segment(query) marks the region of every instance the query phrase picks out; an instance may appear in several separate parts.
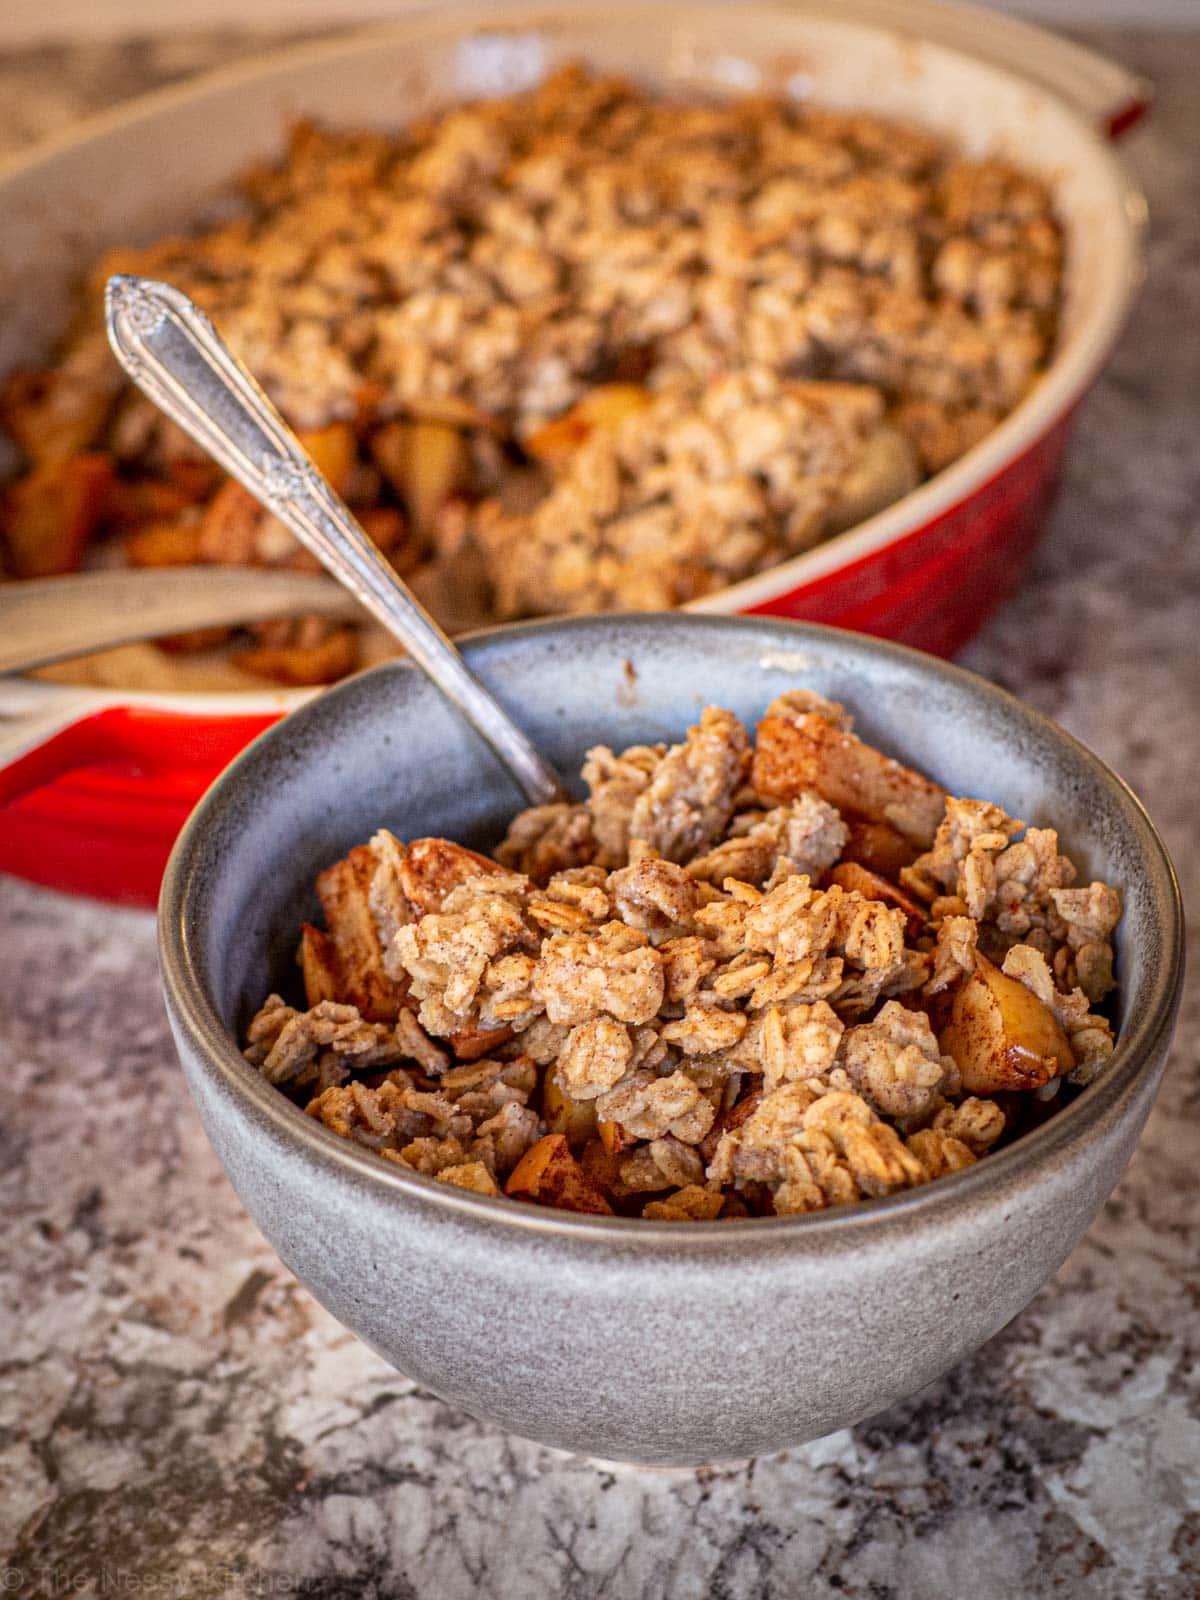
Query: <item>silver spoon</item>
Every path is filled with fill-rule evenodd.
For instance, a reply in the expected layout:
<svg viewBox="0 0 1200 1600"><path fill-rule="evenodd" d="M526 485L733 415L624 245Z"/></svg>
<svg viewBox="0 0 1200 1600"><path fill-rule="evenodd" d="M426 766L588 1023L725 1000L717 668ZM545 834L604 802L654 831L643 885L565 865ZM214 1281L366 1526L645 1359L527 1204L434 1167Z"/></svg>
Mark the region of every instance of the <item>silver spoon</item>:
<svg viewBox="0 0 1200 1600"><path fill-rule="evenodd" d="M417 664L490 745L533 805L566 798L556 774L493 696L472 674L448 637L417 600L319 472L258 384L225 346L208 318L182 292L156 281L119 274L109 279L105 297L108 338L120 362L139 389L267 507L352 595L402 643Z"/></svg>

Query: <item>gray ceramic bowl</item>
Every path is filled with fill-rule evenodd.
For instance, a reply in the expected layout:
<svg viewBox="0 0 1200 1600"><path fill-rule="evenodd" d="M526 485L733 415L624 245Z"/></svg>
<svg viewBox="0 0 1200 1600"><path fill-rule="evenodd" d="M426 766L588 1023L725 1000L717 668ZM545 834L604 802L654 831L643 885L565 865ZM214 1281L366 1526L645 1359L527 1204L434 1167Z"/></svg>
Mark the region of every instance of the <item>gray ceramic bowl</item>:
<svg viewBox="0 0 1200 1600"><path fill-rule="evenodd" d="M1064 1261L1118 1180L1146 1118L1165 1064L1182 972L1182 913L1170 861L1135 797L1092 755L1053 725L985 682L928 657L845 633L771 620L669 616L539 623L480 635L464 646L467 657L570 780L587 746L675 739L710 701L753 721L782 689L803 683L850 705L865 736L936 776L954 793L992 797L1026 820L1057 825L1080 867L1121 887L1126 907L1119 938L1120 1043L1103 1077L1037 1131L972 1168L905 1194L815 1216L689 1225L588 1218L475 1196L383 1162L309 1120L240 1059L235 1037L267 992L288 978L299 921L315 913L314 874L383 822L402 837L441 833L479 846L495 841L520 799L490 756L414 669L395 663L344 682L263 735L208 792L182 834L166 874L160 909L162 966L172 1028L203 1123L240 1197L287 1265L334 1315L412 1379L470 1413L551 1445L611 1459L690 1464L775 1450L856 1422L927 1384L1003 1326Z"/></svg>

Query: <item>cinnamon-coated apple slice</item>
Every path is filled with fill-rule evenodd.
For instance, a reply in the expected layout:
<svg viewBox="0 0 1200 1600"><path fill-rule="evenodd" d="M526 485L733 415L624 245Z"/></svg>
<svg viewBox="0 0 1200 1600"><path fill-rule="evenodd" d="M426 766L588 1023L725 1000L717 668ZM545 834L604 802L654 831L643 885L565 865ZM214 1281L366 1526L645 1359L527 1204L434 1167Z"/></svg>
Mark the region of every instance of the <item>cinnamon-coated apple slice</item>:
<svg viewBox="0 0 1200 1600"><path fill-rule="evenodd" d="M560 1083L556 1068L549 1068L546 1074L543 1086L543 1118L549 1132L564 1134L573 1153L578 1154L597 1134L597 1114L594 1100L577 1100L567 1093Z"/></svg>
<svg viewBox="0 0 1200 1600"><path fill-rule="evenodd" d="M1065 1033L1049 1009L1024 985L1007 976L980 955L975 972L962 981L955 994L949 1020L939 1038L940 1049L956 1061L967 1093L986 1096L1006 1090L1027 1091L1038 1089L1057 1076L1071 1071L1075 1063Z"/></svg>

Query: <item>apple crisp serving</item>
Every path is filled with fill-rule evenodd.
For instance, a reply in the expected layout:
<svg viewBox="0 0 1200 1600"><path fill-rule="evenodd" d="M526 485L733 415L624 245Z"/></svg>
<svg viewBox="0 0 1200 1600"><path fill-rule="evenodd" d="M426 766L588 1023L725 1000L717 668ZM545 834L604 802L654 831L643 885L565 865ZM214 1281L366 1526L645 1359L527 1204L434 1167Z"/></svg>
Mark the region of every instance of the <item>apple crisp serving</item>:
<svg viewBox="0 0 1200 1600"><path fill-rule="evenodd" d="M448 627L546 612L667 608L701 597L801 552L895 500L981 439L1028 393L1051 354L1058 314L1064 241L1045 185L1002 159L966 160L942 139L910 126L776 98L678 102L572 67L525 94L453 107L394 134L296 127L284 160L245 175L235 216L205 230L107 254L90 275L76 326L49 368L12 373L0 394L0 417L27 463L0 507L7 572L18 579L75 570L99 537L131 564L314 565L289 534L123 380L105 344L100 303L104 281L116 270L165 279L196 299L266 389L376 542ZM242 667L280 682L328 682L357 664L358 634L313 618L264 624L235 638ZM175 651L213 643L211 636L172 641Z"/></svg>
<svg viewBox="0 0 1200 1600"><path fill-rule="evenodd" d="M491 859L439 837L402 843L385 829L322 872L316 886L326 925L301 930L302 1008L273 993L247 1028L245 1058L327 1128L393 1162L476 1192L581 1212L689 1221L803 1213L899 1192L969 1165L1041 1120L1098 1073L1114 1047L1111 1024L1099 1008L1114 988L1112 938L1122 910L1118 892L1100 881L1081 886L1053 828L1029 827L986 800L958 798L857 738L843 707L798 689L770 704L753 740L734 714L710 706L680 744L591 749L582 770L589 797L519 813Z"/></svg>

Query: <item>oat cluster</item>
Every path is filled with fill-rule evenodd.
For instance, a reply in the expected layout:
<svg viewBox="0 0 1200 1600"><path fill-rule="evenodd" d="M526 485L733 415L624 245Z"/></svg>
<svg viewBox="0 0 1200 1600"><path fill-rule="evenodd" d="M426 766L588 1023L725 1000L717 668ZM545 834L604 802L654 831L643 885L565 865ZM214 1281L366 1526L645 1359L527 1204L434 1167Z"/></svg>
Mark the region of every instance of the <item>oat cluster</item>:
<svg viewBox="0 0 1200 1600"><path fill-rule="evenodd" d="M440 838L401 843L385 829L327 869L316 884L327 928L304 927L299 952L307 1005L299 1010L273 994L247 1029L246 1058L329 1128L392 1161L479 1192L584 1212L692 1220L809 1212L907 1189L968 1165L1045 1115L1101 1069L1114 1044L1101 1004L1114 987L1112 937L1122 909L1117 891L1098 881L1081 887L1053 829L1028 827L987 801L956 798L856 737L842 707L800 689L771 704L753 739L734 714L710 706L680 744L592 749L582 770L588 798L521 812L491 859Z"/></svg>
<svg viewBox="0 0 1200 1600"><path fill-rule="evenodd" d="M388 553L450 624L538 612L675 606L765 569L891 502L974 444L1027 394L1050 354L1058 312L1063 240L1045 186L1002 160L969 161L917 128L774 98L681 104L575 67L526 94L452 108L395 134L296 129L284 162L246 175L239 214L209 230L111 254L97 267L80 324L53 367L11 379L0 413L32 464L3 513L14 574L66 570L96 530L115 530L135 564L210 561L275 565L307 561L280 525L212 471L193 446L120 379L104 343L98 293L110 270L142 272L177 284L206 309ZM315 623L267 628L247 664L269 676L336 675L352 662L352 644Z"/></svg>

